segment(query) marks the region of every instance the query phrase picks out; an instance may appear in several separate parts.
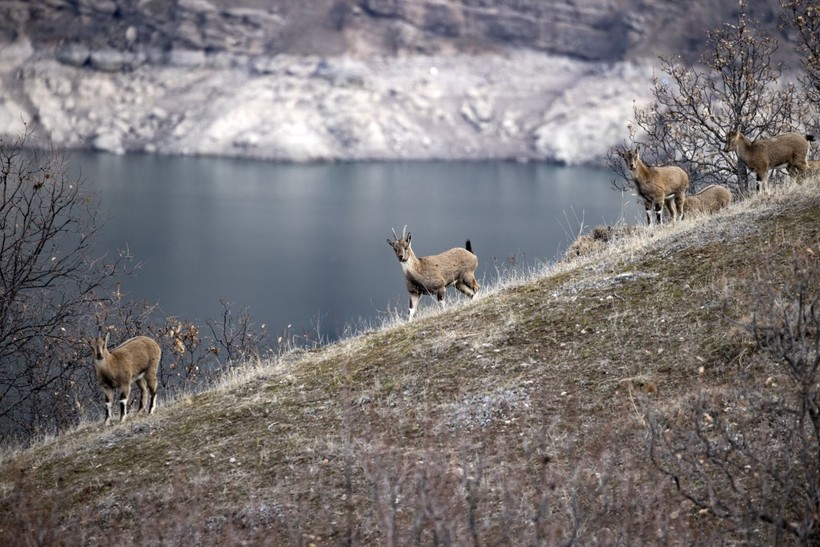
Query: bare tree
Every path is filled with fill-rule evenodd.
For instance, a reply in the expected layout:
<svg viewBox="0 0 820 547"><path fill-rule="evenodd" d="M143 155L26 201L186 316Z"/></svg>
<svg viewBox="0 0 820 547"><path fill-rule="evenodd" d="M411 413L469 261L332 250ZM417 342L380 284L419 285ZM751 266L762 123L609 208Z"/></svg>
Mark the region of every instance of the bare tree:
<svg viewBox="0 0 820 547"><path fill-rule="evenodd" d="M807 100L817 113L820 108L820 7L815 0L794 0L782 2L784 25L795 30L798 37L796 49L801 59L801 64L805 72L799 79L803 85L803 89ZM813 121L815 130L820 128L820 121L815 117Z"/></svg>
<svg viewBox="0 0 820 547"><path fill-rule="evenodd" d="M158 319L158 306L130 299L121 290L120 280L126 278L133 260L127 250L107 257L93 247L99 231L98 201L83 179L70 175L68 157L53 150L27 146L37 139L34 130L27 130L18 140L0 142L0 439L12 438L26 440L39 432L59 430L78 421L82 416L99 410L99 392L91 365L88 339L102 329L110 333L113 346L140 333L153 337L164 347L160 376L161 387L189 391L209 384L225 367L264 352L265 328L256 329L246 309L236 319L226 303L220 323L206 320L213 337L202 337L197 323L172 318Z"/></svg>
<svg viewBox="0 0 820 547"><path fill-rule="evenodd" d="M94 307L112 276L121 271L124 257L116 256L108 260L96 254L93 245L97 230L97 202L94 195L86 189L84 181L69 174L65 157L51 150L29 149L26 144L33 131L29 130L12 142L0 141L0 425L2 435L29 435L41 429L51 429L77 419L73 387L77 383L81 357L87 351L83 343L93 318Z"/></svg>
<svg viewBox="0 0 820 547"><path fill-rule="evenodd" d="M778 45L775 39L761 34L758 23L748 15L747 2L741 0L736 23L723 25L707 33L707 51L702 55L700 67L684 65L679 58L660 57L662 75L653 78L653 101L647 108L634 110L634 124L630 127L629 146L639 140L645 142L642 151L648 163L678 164L690 174L690 187L694 190L701 186L717 182L742 195L747 192L748 171L733 153L723 152L727 133L738 128L752 140L799 128L804 117L805 106L799 99L795 86L782 81L782 64L772 61ZM628 172L613 149L609 154L609 166L629 182ZM615 188L624 190L624 183L614 181Z"/></svg>

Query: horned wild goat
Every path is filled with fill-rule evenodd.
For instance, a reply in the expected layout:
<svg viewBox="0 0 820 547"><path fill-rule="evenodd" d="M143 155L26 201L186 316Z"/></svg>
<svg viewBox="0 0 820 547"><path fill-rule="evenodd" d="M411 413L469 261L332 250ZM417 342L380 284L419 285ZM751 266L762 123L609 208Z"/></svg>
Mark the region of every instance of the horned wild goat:
<svg viewBox="0 0 820 547"><path fill-rule="evenodd" d="M779 167L786 166L790 178L797 180L808 170L807 160L809 141L815 141L814 135L789 132L770 138L765 138L751 141L741 133L740 128L728 133L724 152L736 151L738 157L756 176L759 191L768 192L768 182L770 171Z"/></svg>
<svg viewBox="0 0 820 547"><path fill-rule="evenodd" d="M673 221L678 220L678 213L682 212L689 182L688 174L682 168L673 165L665 166L648 166L641 160L638 145L633 149L616 151L624 160L634 179L637 191L644 202L648 223L652 225L653 215L658 224L662 224L664 206L668 209Z"/></svg>
<svg viewBox="0 0 820 547"><path fill-rule="evenodd" d="M405 226L401 237L397 236L395 230L392 230L394 239L387 239L388 244L392 247L401 265L410 297L409 310L409 320L413 319L421 296L425 294L436 296L439 303L443 305L447 286L454 286L458 290L472 299L480 287L475 277L478 260L472 249L470 239L466 241L465 248L453 248L437 255L417 257L411 246L411 235Z"/></svg>
<svg viewBox="0 0 820 547"><path fill-rule="evenodd" d="M105 426L110 423L112 416L112 406L115 393L120 391L120 422L125 421L127 414L127 406L132 383L136 381L141 391L140 410L148 409L149 414L156 410L157 378L158 369L161 358L161 349L157 342L147 336L139 336L129 339L110 352L107 350L110 333L106 333L105 338L98 336L90 341L97 378L105 394L106 413Z"/></svg>
<svg viewBox="0 0 820 547"><path fill-rule="evenodd" d="M707 186L695 194L687 196L684 205L683 211L685 215L712 214L729 205L732 199L732 194L727 188L714 184Z"/></svg>

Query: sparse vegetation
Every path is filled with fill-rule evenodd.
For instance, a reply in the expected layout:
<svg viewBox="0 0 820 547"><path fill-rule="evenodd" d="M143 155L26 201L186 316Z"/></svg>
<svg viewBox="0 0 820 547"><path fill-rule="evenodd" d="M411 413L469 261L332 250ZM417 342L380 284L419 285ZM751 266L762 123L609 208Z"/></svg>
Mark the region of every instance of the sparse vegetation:
<svg viewBox="0 0 820 547"><path fill-rule="evenodd" d="M660 231L639 227L633 235L613 240L606 250L552 266L525 281L489 288L472 300L440 312L432 307L411 323L399 322L316 349L296 350L269 361L247 363L244 375L236 368L219 387L159 407L156 414L106 429L90 423L24 450L6 450L0 469L0 540L138 543L213 542L387 544L699 543L776 540L776 529L748 519L728 520L686 498L650 457L651 431L687 431L705 399L722 405L712 418L748 426L744 438L765 440L767 430L782 438L787 432L757 413L739 421L745 409L766 410L755 402L797 400L772 339L753 334L778 325L771 314L751 314L768 300L749 287L789 291L802 279L793 259L820 252L820 181L813 177L805 183L729 205L721 223L689 219ZM789 442L766 454L788 460ZM739 398L746 384L760 391L755 400ZM695 486L678 473L681 489Z"/></svg>
<svg viewBox="0 0 820 547"><path fill-rule="evenodd" d="M120 295L97 297L106 274L71 277L87 264L85 257L67 262L70 293L79 297L77 311L48 318L50 331L115 321L119 332L154 331L170 348L181 379L195 378L203 361L220 355L236 363L212 390L184 393L155 414L106 429L86 420L58 437L45 437L26 448L7 446L0 460L0 541L4 544L189 544L241 543L288 544L591 544L818 543L820 423L817 374L820 367L820 175L808 174L802 186L792 185L727 206L720 223L690 218L662 230L598 228L561 262L524 279L506 280L457 307L423 313L416 323L395 322L319 348L297 347L265 360L254 350L261 339L246 315L235 321L226 304L221 323L208 322L214 340L204 342L195 326L169 318L161 329L150 322L151 308L118 305ZM736 191L745 192L745 169L719 150L728 129L775 134L801 123L805 110L793 87L776 89L781 72L770 64L776 44L756 34L741 4L738 21L711 34L706 74L663 60L667 79L656 81L656 105L635 115L657 157L687 161L695 180L728 182L737 174ZM5 157L4 185L25 212L52 183L53 167L17 163L20 150ZM3 257L26 257L32 240L19 226L46 226L39 216L5 208ZM65 396L71 385L50 361L36 393ZM793 1L795 29L816 28L816 7ZM51 204L88 205L69 183L54 186ZM4 363L7 392L40 364L32 359L28 368ZM83 252L93 217L88 232L74 221L69 207L69 222L60 226ZM809 66L816 66L816 36L804 38ZM50 339L22 348L44 355L58 343ZM19 306L41 313L54 307L48 298ZM64 336L72 362L77 363L76 338ZM816 91L816 75L809 70L807 96ZM0 325L37 317L18 313ZM1 302L7 311L15 302L16 292ZM11 269L3 262L2 290ZM42 271L41 249L31 254Z"/></svg>

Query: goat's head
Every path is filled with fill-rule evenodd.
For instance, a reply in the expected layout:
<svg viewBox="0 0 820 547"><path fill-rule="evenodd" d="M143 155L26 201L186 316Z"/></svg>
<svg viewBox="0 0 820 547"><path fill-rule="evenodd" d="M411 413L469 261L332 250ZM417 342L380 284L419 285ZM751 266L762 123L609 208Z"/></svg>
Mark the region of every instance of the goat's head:
<svg viewBox="0 0 820 547"><path fill-rule="evenodd" d="M639 156L639 151L637 146L633 149L625 149L617 153L624 159L624 160L629 170L634 171L638 168Z"/></svg>
<svg viewBox="0 0 820 547"><path fill-rule="evenodd" d="M405 225L401 237L397 236L395 230L392 230L394 238L393 240L388 238L387 241L393 249L400 262L406 262L410 257L412 253L411 244L411 234L407 232L407 226Z"/></svg>
<svg viewBox="0 0 820 547"><path fill-rule="evenodd" d="M104 359L104 354L108 344L109 337L109 333L106 333L105 338L99 335L89 341L89 343L92 349L93 355L95 361L100 361Z"/></svg>
<svg viewBox="0 0 820 547"><path fill-rule="evenodd" d="M727 134L724 152L729 152L737 150L738 145L742 137L742 135L739 128L732 131Z"/></svg>

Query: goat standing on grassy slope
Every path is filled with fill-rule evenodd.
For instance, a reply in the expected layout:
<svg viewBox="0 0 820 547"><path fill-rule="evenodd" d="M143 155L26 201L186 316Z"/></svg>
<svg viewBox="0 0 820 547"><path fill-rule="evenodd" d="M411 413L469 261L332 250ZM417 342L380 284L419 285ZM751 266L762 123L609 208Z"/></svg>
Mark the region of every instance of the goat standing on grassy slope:
<svg viewBox="0 0 820 547"><path fill-rule="evenodd" d="M443 305L447 287L453 285L462 293L472 298L479 289L474 273L477 267L477 257L472 251L470 239L466 240L466 248L453 248L438 255L417 257L411 247L411 234L406 232L406 225L400 239L393 230L394 240L387 239L400 262L410 296L409 313L409 320L412 320L422 294L436 295L438 301Z"/></svg>
<svg viewBox="0 0 820 547"><path fill-rule="evenodd" d="M807 158L809 142L815 140L814 136L808 134L804 135L794 132L785 133L771 138L762 139L752 142L737 129L727 135L725 152L736 151L738 158L742 161L754 172L759 183L759 191L768 192L768 182L770 171L782 166L786 166L790 179L799 180L800 176L807 171Z"/></svg>
<svg viewBox="0 0 820 547"><path fill-rule="evenodd" d="M145 336L138 336L128 340L109 353L108 348L109 332L104 339L98 336L90 341L97 378L105 394L106 414L105 425L110 423L112 416L112 406L115 392L120 390L120 423L126 419L128 398L130 394L131 385L135 380L141 389L140 411L147 409L150 414L156 409L157 374L161 356L161 348L154 340Z"/></svg>
<svg viewBox="0 0 820 547"><path fill-rule="evenodd" d="M663 209L665 206L669 211L673 221L677 220L679 211L682 215L686 193L689 183L689 178L686 172L678 166L648 166L640 159L638 146L633 149L616 151L622 158L633 175L638 193L644 202L648 223L652 224L653 213L658 223L662 225Z"/></svg>
<svg viewBox="0 0 820 547"><path fill-rule="evenodd" d="M688 196L685 201L683 210L684 214L712 214L725 207L732 201L732 193L726 188L719 185L713 184L704 188L695 194Z"/></svg>

